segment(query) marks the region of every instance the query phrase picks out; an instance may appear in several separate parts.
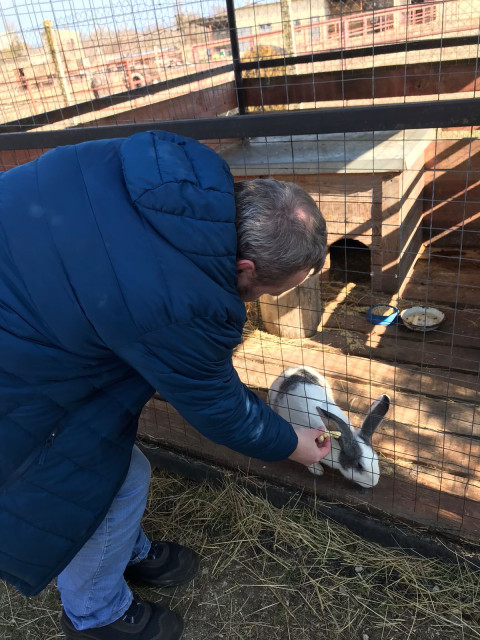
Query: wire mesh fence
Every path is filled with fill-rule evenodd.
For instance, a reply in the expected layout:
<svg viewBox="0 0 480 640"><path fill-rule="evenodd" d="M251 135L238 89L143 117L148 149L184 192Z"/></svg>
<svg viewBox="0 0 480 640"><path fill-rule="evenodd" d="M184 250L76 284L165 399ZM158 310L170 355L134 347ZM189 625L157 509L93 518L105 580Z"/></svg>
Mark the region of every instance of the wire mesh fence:
<svg viewBox="0 0 480 640"><path fill-rule="evenodd" d="M165 123L175 121L261 114L267 124L286 111L295 118L285 121L281 135L220 134L198 133L226 159L236 180L271 177L298 183L314 197L327 221L329 252L323 272L278 299L264 295L258 304L249 304L243 345L233 356L239 376L263 398L276 377L290 366L312 366L330 381L335 399L358 427L377 395L388 392L393 406L372 440L380 458L381 478L377 485L361 492L334 471L319 479L293 464L269 465L245 460L204 440L158 395L147 404L140 420L143 435L204 458L249 469L280 482L473 541L480 531L480 424L478 415L480 290L480 115L462 121L468 100L477 99L480 0L454 0L399 3L392 0L295 0L213 3L207 2L137 3L70 0L45 3L5 1L0 12L5 29L0 38L3 77L0 92L0 133L49 131L76 128ZM37 157L49 146L29 146L26 137L21 146L3 144L0 159L3 170ZM324 131L326 107L345 114L350 107L366 108L355 122L339 120L333 133ZM385 104L397 108L387 125L367 126L362 118L375 118ZM317 112L312 130L299 136L287 128L297 124L314 108ZM453 130L434 104L449 99L458 127ZM426 117L404 116L407 102Z"/></svg>

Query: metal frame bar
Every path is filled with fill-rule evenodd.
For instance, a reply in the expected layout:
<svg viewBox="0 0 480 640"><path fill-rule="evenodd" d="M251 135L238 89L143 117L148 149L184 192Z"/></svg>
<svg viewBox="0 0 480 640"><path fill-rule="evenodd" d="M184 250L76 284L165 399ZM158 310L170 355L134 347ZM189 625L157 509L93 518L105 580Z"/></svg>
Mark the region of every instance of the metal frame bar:
<svg viewBox="0 0 480 640"><path fill-rule="evenodd" d="M480 125L480 98L459 100L444 100L425 102L293 111L243 115L222 118L218 117L95 127L83 127L51 131L0 134L0 150L14 150L40 148L48 148L104 138L127 137L135 133L155 129L164 130L202 140L214 139L276 136L289 136L294 135L413 129Z"/></svg>
<svg viewBox="0 0 480 640"><path fill-rule="evenodd" d="M237 94L237 101L239 114L244 115L246 111L245 98L244 94L242 90L243 86L242 67L240 56L238 37L238 33L236 23L234 0L226 0L227 17L228 23L232 54L235 83Z"/></svg>

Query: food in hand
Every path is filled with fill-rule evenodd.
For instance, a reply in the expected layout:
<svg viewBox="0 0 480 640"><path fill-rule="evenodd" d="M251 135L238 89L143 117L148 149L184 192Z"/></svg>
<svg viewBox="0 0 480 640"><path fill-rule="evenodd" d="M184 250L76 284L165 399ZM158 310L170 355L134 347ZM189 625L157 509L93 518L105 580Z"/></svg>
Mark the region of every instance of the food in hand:
<svg viewBox="0 0 480 640"><path fill-rule="evenodd" d="M318 444L322 444L327 436L337 439L341 437L341 433L340 431L336 431L324 430L321 435L316 438L316 441Z"/></svg>

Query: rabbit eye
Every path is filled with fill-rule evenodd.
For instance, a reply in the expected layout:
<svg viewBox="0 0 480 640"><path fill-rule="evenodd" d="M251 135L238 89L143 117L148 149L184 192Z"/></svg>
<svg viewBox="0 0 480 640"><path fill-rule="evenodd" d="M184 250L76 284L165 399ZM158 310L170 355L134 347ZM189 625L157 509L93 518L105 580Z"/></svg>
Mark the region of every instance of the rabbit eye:
<svg viewBox="0 0 480 640"><path fill-rule="evenodd" d="M363 471L364 469L361 463L357 463L356 468L357 471Z"/></svg>

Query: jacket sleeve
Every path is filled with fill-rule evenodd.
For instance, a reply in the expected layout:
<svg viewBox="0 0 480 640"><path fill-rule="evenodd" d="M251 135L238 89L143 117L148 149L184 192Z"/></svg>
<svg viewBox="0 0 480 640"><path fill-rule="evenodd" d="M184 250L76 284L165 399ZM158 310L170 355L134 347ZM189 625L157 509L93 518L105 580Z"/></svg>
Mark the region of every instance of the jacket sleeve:
<svg viewBox="0 0 480 640"><path fill-rule="evenodd" d="M233 345L238 344L238 331L227 324L221 328L211 320L199 318L186 324L175 324L145 335L134 344L121 349L119 355L143 376L192 426L209 439L247 456L269 461L286 459L297 447L297 437L291 425L273 411L241 382L232 364Z"/></svg>

